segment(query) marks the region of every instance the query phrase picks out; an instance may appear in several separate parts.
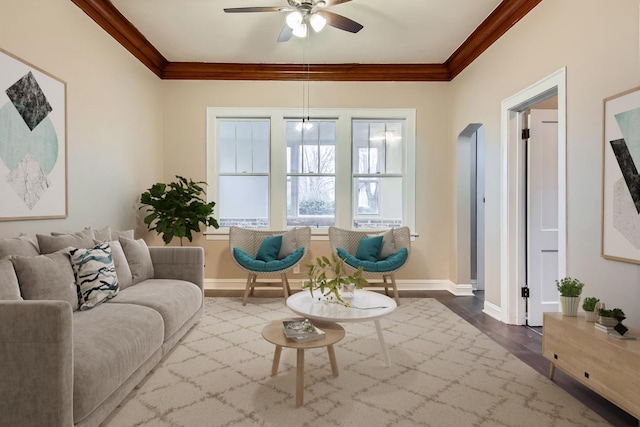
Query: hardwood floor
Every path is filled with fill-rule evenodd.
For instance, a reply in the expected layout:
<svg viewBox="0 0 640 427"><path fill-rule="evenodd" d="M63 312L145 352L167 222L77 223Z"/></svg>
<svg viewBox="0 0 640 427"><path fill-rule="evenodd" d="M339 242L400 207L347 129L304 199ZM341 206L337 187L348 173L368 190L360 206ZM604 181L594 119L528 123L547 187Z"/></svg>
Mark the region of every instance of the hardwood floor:
<svg viewBox="0 0 640 427"><path fill-rule="evenodd" d="M548 377L550 366L550 362L542 356L542 328L530 328L526 326L506 325L483 313L484 299L484 292L476 292L475 296L463 297L457 297L446 291L399 291L400 297L424 298L435 298L455 313L477 328L521 360L543 375ZM557 368L554 377L554 381L557 385L598 414L613 425L619 427L639 427L637 419L573 379ZM242 291L219 291L207 290L204 295L212 297L242 297ZM282 296L282 291L264 290L255 290L255 297L277 297Z"/></svg>
<svg viewBox="0 0 640 427"><path fill-rule="evenodd" d="M542 328L531 328L524 326L506 325L481 312L484 302L483 292L478 292L472 297L457 297L445 291L420 292L422 297L430 297L435 298L461 317L466 320L531 367L542 374L548 377L550 366L550 362L542 356ZM639 425L637 419L565 374L561 369L556 369L554 377L555 383L613 425L622 427Z"/></svg>

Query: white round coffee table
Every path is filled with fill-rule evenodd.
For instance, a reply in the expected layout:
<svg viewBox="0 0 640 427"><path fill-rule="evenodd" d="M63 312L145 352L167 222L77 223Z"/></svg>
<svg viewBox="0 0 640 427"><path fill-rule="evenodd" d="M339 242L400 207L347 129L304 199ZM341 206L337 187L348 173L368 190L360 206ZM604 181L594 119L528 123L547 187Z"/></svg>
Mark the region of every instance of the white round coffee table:
<svg viewBox="0 0 640 427"><path fill-rule="evenodd" d="M374 321L386 366L390 366L390 358L380 324L379 319L393 312L397 306L394 300L382 294L370 291L356 290L350 308L340 304L326 302L318 299L320 292L315 290L313 298L307 289L290 296L285 303L295 314L315 320L335 322L351 322Z"/></svg>

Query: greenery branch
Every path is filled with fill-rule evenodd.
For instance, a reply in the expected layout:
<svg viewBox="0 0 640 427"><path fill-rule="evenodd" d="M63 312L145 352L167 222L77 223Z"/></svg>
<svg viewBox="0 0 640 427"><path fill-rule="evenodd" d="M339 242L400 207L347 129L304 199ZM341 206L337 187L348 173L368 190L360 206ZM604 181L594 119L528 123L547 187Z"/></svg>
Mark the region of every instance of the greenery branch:
<svg viewBox="0 0 640 427"><path fill-rule="evenodd" d="M303 284L303 289L308 288L313 298L313 290L319 290L323 297L346 306L351 305L344 301L339 292L340 287L343 285L353 284L359 289L369 283L366 279L362 277L363 271L362 267L358 268L352 275L348 274L343 260L333 253L330 259L325 256L319 257L311 263L306 265L308 281Z"/></svg>

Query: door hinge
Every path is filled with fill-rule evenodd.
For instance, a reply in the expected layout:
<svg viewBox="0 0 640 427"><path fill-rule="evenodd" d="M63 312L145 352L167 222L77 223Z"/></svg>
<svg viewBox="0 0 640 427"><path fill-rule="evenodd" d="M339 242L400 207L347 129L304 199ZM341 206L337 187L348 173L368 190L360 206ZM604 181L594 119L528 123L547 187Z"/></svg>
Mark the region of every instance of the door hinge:
<svg viewBox="0 0 640 427"><path fill-rule="evenodd" d="M522 287L521 290L521 297L524 298L528 298L530 297L529 288L527 287Z"/></svg>
<svg viewBox="0 0 640 427"><path fill-rule="evenodd" d="M529 139L530 137L530 129L526 128L528 129L522 129L522 139Z"/></svg>

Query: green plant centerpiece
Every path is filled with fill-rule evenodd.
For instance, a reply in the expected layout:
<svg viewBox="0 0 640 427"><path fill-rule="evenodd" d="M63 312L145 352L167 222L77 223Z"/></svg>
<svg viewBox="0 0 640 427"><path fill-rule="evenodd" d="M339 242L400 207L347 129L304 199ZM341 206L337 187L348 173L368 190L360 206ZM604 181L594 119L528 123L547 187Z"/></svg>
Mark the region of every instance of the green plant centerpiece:
<svg viewBox="0 0 640 427"><path fill-rule="evenodd" d="M598 315L595 310L597 305L600 300L595 297L585 297L585 298L582 304L582 307L585 312L585 317L587 321L591 322L595 322Z"/></svg>
<svg viewBox="0 0 640 427"><path fill-rule="evenodd" d="M141 209L146 208L149 213L144 219L147 228L160 234L165 244L169 244L174 237L179 237L181 246L185 237L191 242L193 238L193 232L200 232L200 224L209 227L219 228L219 224L213 215L215 202L206 202L204 188L205 182L198 182L176 175L177 181L168 184L162 183L156 183L145 192L141 194Z"/></svg>
<svg viewBox="0 0 640 427"><path fill-rule="evenodd" d="M329 259L325 256L319 257L309 264L305 265L307 272L306 274L309 280L303 283L303 290L308 288L313 298L315 290L319 291L320 295L318 298L348 306L350 306L349 302L344 300L341 294L341 288L345 286L353 286L359 289L369 283L366 279L362 277L363 271L362 267L358 268L353 274L348 274L343 260L333 253Z"/></svg>
<svg viewBox="0 0 640 427"><path fill-rule="evenodd" d="M580 298L584 284L580 280L569 277L566 277L556 281L557 288L560 294L560 299L563 315L575 317L577 314Z"/></svg>

